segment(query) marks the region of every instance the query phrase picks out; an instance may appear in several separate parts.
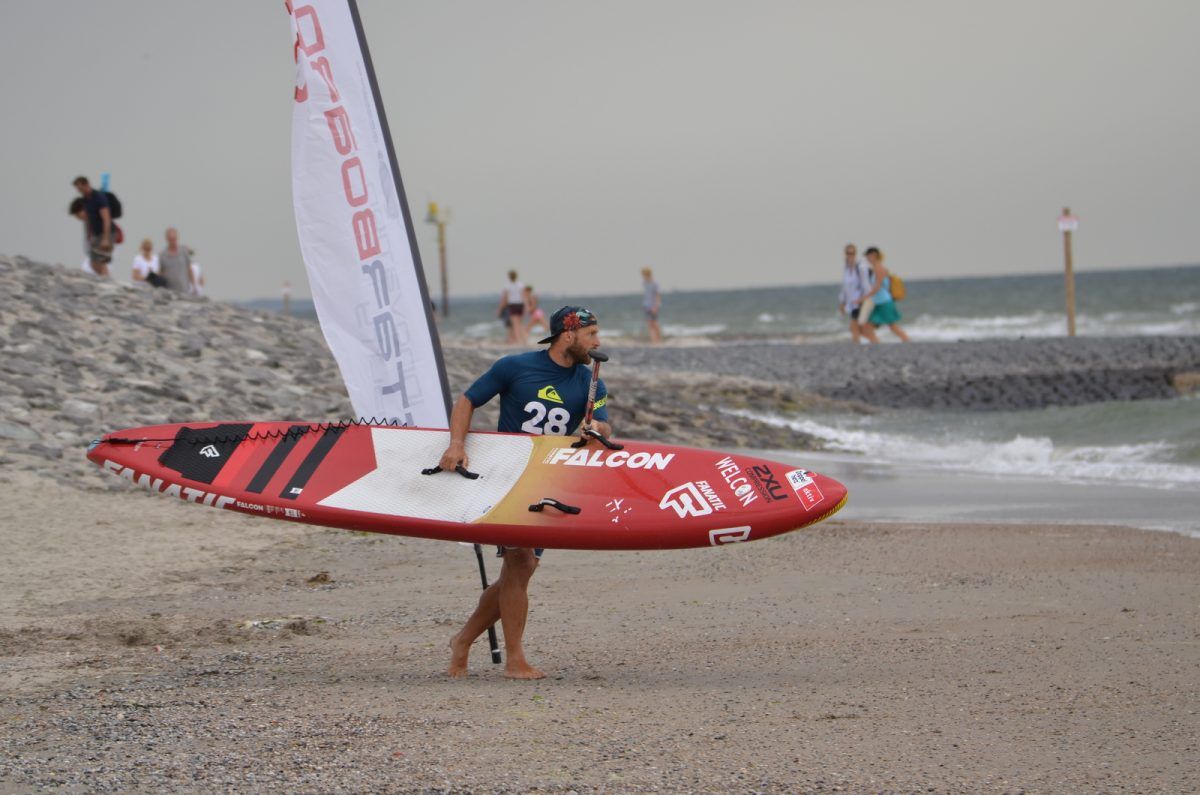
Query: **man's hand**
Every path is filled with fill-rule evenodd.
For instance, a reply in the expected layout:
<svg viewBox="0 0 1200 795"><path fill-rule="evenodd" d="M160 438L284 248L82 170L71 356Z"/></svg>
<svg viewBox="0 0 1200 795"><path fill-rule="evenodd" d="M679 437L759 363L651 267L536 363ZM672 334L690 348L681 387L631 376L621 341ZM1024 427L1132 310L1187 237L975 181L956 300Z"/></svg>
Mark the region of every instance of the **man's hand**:
<svg viewBox="0 0 1200 795"><path fill-rule="evenodd" d="M467 469L469 464L465 449L465 444L460 441L452 441L447 449L443 454L439 462L439 466L442 470L452 472L460 465Z"/></svg>
<svg viewBox="0 0 1200 795"><path fill-rule="evenodd" d="M585 425L580 429L581 435L585 432L589 430L593 431L607 438L611 438L612 434L612 428L609 423L602 421L593 419L590 425Z"/></svg>

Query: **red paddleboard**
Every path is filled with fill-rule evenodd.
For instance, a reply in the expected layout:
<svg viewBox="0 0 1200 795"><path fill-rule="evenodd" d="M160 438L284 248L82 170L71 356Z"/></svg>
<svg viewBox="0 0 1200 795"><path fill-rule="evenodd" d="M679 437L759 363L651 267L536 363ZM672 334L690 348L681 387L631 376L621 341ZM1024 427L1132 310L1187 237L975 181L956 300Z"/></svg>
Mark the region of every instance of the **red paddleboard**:
<svg viewBox="0 0 1200 795"><path fill-rule="evenodd" d="M830 478L790 465L739 454L627 441L622 450L609 450L594 440L582 449L573 448L574 437L471 432L465 446L474 480L455 472L421 473L436 465L449 442L449 431L362 425L247 422L243 423L194 423L141 427L108 434L89 448L89 460L143 488L195 503L267 517L345 529L508 546L608 550L706 547L767 538L818 522L840 509L848 497L845 487Z"/></svg>

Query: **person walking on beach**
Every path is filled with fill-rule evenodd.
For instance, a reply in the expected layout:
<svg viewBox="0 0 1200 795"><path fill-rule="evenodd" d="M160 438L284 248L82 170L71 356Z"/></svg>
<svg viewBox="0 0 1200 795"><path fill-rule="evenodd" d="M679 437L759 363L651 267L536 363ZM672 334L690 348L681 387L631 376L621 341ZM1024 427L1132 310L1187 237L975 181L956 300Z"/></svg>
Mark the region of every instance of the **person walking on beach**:
<svg viewBox="0 0 1200 795"><path fill-rule="evenodd" d="M88 244L88 257L92 273L105 277L109 275L109 264L112 259L114 244L114 230L113 216L107 196L104 192L93 189L87 177L79 176L72 183L81 196L83 216ZM78 205L72 204L72 211Z"/></svg>
<svg viewBox="0 0 1200 795"><path fill-rule="evenodd" d="M438 465L446 472L453 472L457 466L468 467L467 436L474 410L500 395L499 432L560 435L570 435L586 414L591 375L588 366L591 352L600 346L598 321L594 313L583 307L563 306L550 319L550 335L537 344L548 344L550 348L502 357L457 400L450 418L451 440ZM520 679L540 679L546 675L527 661L522 643L528 612L528 584L540 560L542 550L499 547L498 554L503 560L499 577L481 594L476 609L459 632L450 641L451 656L448 673L451 677L467 676L469 651L475 640L499 619L503 631L506 653L505 677ZM606 387L599 381L591 428L607 437L613 432L608 422Z"/></svg>
<svg viewBox="0 0 1200 795"><path fill-rule="evenodd" d="M192 281L191 258L189 249L180 245L178 231L172 227L166 230L165 237L167 245L159 254L160 274L166 281L166 287L176 292L187 293L191 292L193 288Z"/></svg>
<svg viewBox="0 0 1200 795"><path fill-rule="evenodd" d="M651 344L658 344L662 342L660 326L658 318L661 307L661 295L658 284L653 278L652 270L648 267L644 267L641 272L643 280L643 309L647 324Z"/></svg>
<svg viewBox="0 0 1200 795"><path fill-rule="evenodd" d="M502 290L498 310L498 316L506 320L508 333L506 341L510 344L525 344L527 340L523 319L525 307L524 287L518 280L518 273L511 269L508 273L508 281Z"/></svg>
<svg viewBox="0 0 1200 795"><path fill-rule="evenodd" d="M890 273L883 263L883 254L877 247L870 247L864 254L871 266L873 273L873 287L864 297L863 308L860 312L860 331L873 343L879 342L874 329L885 324L903 342L909 342L909 337L899 324L902 316L890 291L891 280ZM868 300L874 303L869 315L863 315Z"/></svg>
<svg viewBox="0 0 1200 795"><path fill-rule="evenodd" d="M862 334L859 321L863 295L870 290L871 267L868 263L857 258L857 247L852 243L845 245L842 285L839 295L839 310L842 315L849 317L849 328L852 340L856 344L860 343Z"/></svg>

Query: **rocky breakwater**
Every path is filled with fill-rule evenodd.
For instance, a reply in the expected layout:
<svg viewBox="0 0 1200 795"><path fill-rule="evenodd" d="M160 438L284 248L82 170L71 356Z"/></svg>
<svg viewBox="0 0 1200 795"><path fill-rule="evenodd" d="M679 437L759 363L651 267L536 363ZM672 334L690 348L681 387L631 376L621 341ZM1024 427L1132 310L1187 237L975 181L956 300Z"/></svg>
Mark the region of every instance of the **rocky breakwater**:
<svg viewBox="0 0 1200 795"><path fill-rule="evenodd" d="M806 345L740 344L700 347L632 348L614 351L614 360L628 367L674 373L685 371L730 376L746 376L787 387L799 393L890 408L990 410L1015 410L1114 401L1171 398L1196 389L1200 382L1200 336L993 340L852 346L849 342Z"/></svg>
<svg viewBox="0 0 1200 795"><path fill-rule="evenodd" d="M83 456L87 443L108 430L170 422L250 419L342 420L355 418L340 375L316 323L156 289L138 288L18 257L0 257L0 466L25 469L91 488L115 487L120 481L102 476ZM610 367L604 374L613 396L612 412L621 437L697 445L806 448L811 437L712 411L711 406L750 402L766 411L785 411L824 402L783 386L736 377L642 376L634 368ZM445 354L451 388L457 395L504 351L448 347ZM491 404L476 414L475 428L495 428L496 407Z"/></svg>

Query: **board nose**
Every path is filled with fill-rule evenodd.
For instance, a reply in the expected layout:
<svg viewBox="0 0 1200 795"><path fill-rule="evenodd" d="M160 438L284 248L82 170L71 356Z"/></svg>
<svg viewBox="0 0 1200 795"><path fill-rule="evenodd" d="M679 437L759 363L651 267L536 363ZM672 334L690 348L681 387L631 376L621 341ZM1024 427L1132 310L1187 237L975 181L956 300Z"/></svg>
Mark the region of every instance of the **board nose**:
<svg viewBox="0 0 1200 795"><path fill-rule="evenodd" d="M848 490L846 486L830 477L814 473L814 479L823 497L820 505L813 507L818 508L818 512L827 516L841 509L844 505L848 498Z"/></svg>

